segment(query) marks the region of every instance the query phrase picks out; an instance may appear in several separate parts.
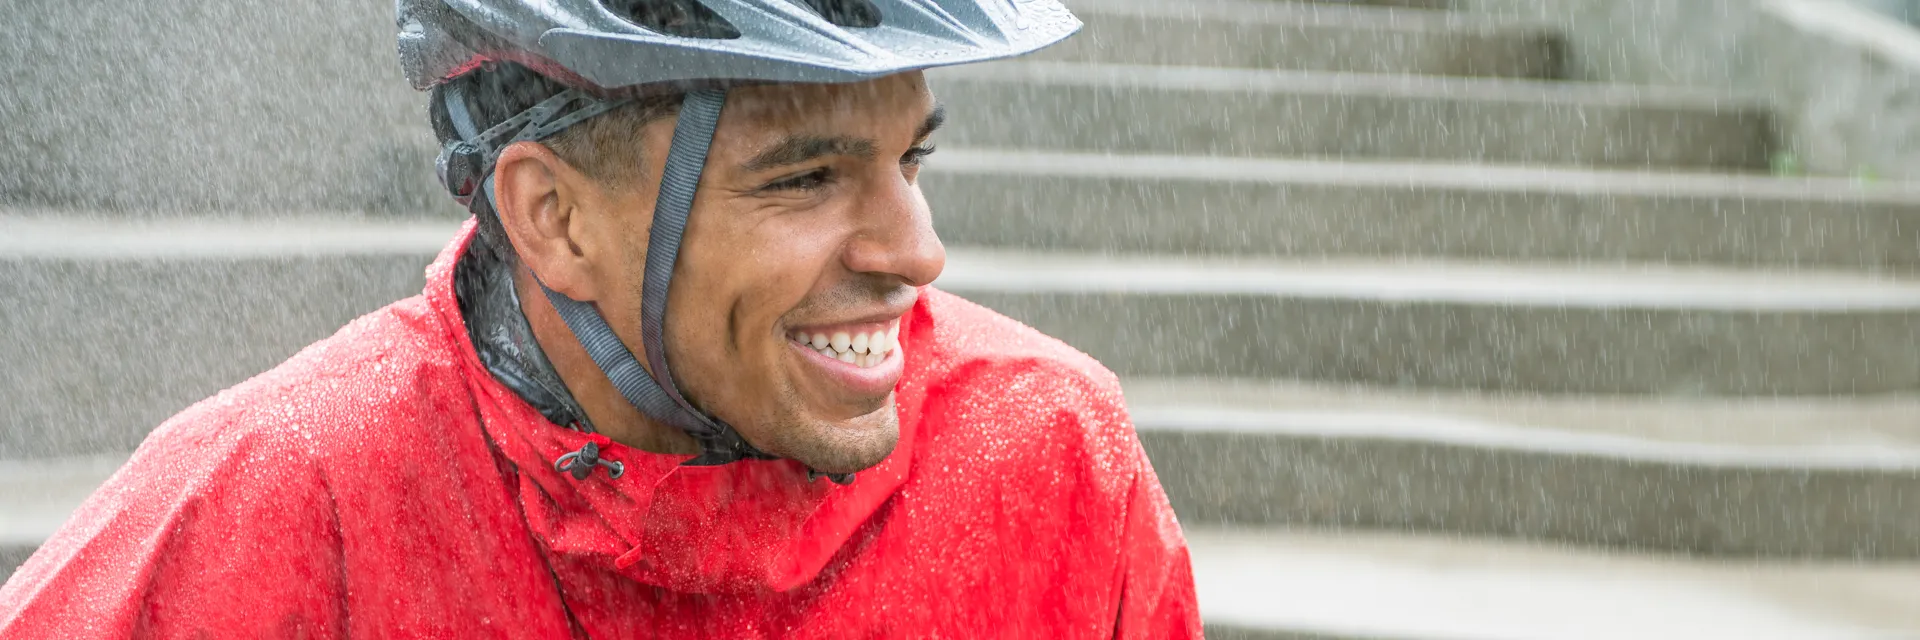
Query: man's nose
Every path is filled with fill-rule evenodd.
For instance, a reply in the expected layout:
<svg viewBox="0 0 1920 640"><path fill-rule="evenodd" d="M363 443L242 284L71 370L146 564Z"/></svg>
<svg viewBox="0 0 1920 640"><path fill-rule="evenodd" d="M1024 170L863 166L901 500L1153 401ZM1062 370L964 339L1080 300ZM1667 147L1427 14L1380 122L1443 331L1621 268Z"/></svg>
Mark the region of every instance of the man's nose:
<svg viewBox="0 0 1920 640"><path fill-rule="evenodd" d="M892 275L910 286L923 286L935 280L944 268L945 250L932 225L929 207L918 186L896 172L890 172L890 176L874 185L860 204L856 215L860 216L859 231L844 253L843 260L846 267L853 272Z"/></svg>

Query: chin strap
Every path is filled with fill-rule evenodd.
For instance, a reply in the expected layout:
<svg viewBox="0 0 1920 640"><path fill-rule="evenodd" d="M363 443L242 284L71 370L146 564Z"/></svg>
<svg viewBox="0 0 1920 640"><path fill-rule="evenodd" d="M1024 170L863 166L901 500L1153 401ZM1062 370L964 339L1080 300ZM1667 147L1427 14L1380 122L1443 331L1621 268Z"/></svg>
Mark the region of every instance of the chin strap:
<svg viewBox="0 0 1920 640"><path fill-rule="evenodd" d="M775 459L744 440L733 427L693 407L676 387L666 359L664 326L672 275L702 172L725 99L724 90L689 92L683 100L665 166L649 236L642 294L642 341L649 366L658 376L650 375L592 305L569 298L550 289L534 275L542 290L581 345L627 401L652 419L678 428L699 442L703 453L683 464L695 466L719 465L745 459ZM542 139L585 119L626 104L628 100L601 100L578 90L567 90L477 135L462 94L453 85L445 93L449 118L462 139L445 145L436 166L449 191L478 214L483 206L491 210L493 193L492 168L500 149L513 142ZM556 462L556 469L582 479L605 462L599 458L602 445L596 440ZM850 484L854 474L825 474L809 470L810 479L824 476L839 484ZM606 465L616 478L620 467Z"/></svg>
<svg viewBox="0 0 1920 640"><path fill-rule="evenodd" d="M591 305L573 300L541 284L542 290L587 352L629 402L649 416L684 431L700 442L703 452L686 465L717 465L748 458L767 459L774 457L757 450L728 425L692 407L675 385L666 358L664 325L671 278L710 145L726 95L718 90L688 93L681 107L665 166L650 231L642 294L641 338L648 364L656 375L650 375Z"/></svg>

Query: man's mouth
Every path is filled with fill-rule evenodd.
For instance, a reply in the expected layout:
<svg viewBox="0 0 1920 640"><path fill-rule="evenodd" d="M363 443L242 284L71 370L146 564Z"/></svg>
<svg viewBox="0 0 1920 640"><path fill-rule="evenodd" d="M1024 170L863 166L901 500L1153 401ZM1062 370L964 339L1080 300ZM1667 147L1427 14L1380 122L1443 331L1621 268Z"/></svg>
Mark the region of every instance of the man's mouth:
<svg viewBox="0 0 1920 640"><path fill-rule="evenodd" d="M881 365L898 346L899 318L883 323L870 323L797 329L790 334L790 340L823 356L864 369Z"/></svg>

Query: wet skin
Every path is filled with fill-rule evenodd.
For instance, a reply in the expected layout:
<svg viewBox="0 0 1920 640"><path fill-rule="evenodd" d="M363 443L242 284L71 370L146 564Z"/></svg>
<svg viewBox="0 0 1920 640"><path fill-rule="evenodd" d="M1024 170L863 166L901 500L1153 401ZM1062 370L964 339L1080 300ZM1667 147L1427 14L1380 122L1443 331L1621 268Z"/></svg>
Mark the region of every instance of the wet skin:
<svg viewBox="0 0 1920 640"><path fill-rule="evenodd" d="M695 405L733 425L755 446L823 472L853 472L873 466L891 452L899 436L892 391L901 374L901 350L850 365L794 340L796 334L885 331L912 307L919 287L938 277L946 259L915 178L938 112L919 72L846 85L774 85L734 89L721 116L675 271L666 324L668 358L678 387ZM671 116L637 130L642 167L635 179L607 185L573 168L538 143L518 143L505 149L495 170L500 217L524 266L518 282L522 305L540 343L597 428L618 442L659 453L697 454L697 444L683 433L646 418L626 402L590 359L528 277L527 267L562 295L593 303L633 353L644 354L640 335L641 293L651 214L675 120Z"/></svg>

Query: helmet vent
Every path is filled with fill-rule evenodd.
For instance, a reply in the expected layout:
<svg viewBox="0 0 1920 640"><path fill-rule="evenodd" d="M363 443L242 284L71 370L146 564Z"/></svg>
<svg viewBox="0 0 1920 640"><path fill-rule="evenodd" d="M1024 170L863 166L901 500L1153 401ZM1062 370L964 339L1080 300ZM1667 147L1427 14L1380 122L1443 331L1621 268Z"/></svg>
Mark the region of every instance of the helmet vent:
<svg viewBox="0 0 1920 640"><path fill-rule="evenodd" d="M605 5L610 12L638 26L654 32L681 37L709 39L733 39L741 36L741 32L722 17L696 0L605 0Z"/></svg>
<svg viewBox="0 0 1920 640"><path fill-rule="evenodd" d="M877 6L868 0L793 0L798 4L808 7L832 24L843 27L854 28L872 28L881 25L881 14Z"/></svg>

